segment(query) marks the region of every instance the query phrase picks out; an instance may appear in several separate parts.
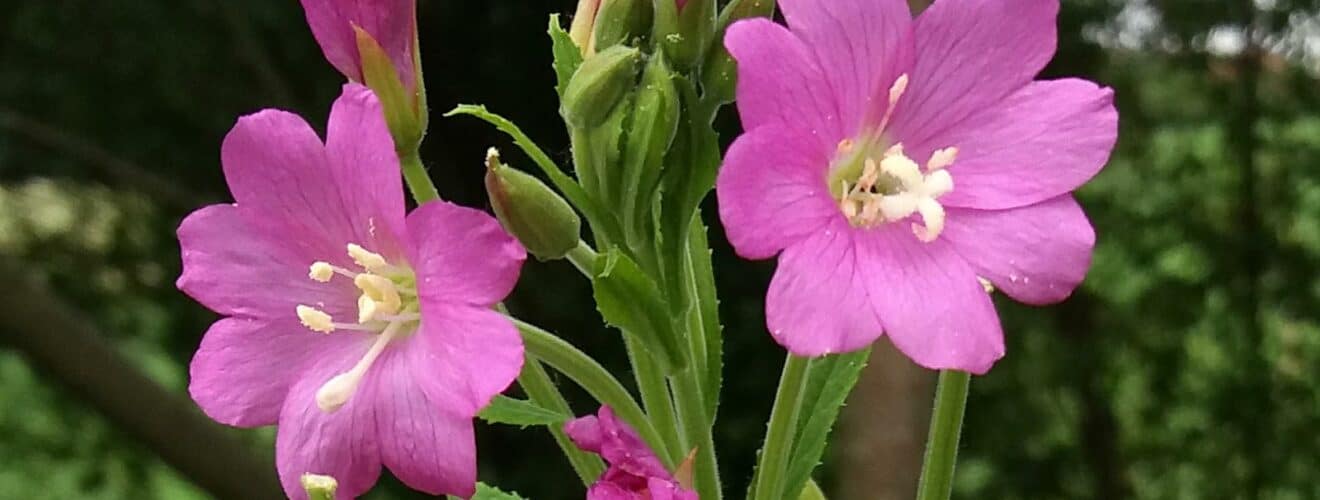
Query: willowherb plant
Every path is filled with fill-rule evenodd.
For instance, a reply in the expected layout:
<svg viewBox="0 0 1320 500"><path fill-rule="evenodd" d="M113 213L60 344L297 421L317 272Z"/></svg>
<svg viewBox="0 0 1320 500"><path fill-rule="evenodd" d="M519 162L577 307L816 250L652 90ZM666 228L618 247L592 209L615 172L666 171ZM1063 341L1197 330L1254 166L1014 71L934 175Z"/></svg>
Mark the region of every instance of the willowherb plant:
<svg viewBox="0 0 1320 500"><path fill-rule="evenodd" d="M919 498L948 499L970 373L983 374L1006 353L990 294L998 290L1024 303L1047 304L1065 299L1085 276L1096 235L1070 193L1100 171L1115 143L1117 119L1110 90L1080 79L1033 81L1055 51L1057 0L938 0L914 20L904 0L780 0L787 27L773 22L774 0L592 0L582 0L568 31L552 16L549 33L562 117L573 147L570 176L514 124L481 106L458 106L445 116L472 115L506 132L550 182L506 166L493 147L486 160L486 185L495 216L441 201L417 153L429 120L413 0L301 0L309 23L328 60L350 80L332 109L325 141L296 115L269 109L241 118L221 146L224 173L236 203L199 208L178 229L185 264L178 288L225 317L210 327L192 363L190 394L218 422L241 427L277 425L276 467L290 498L353 498L372 488L383 465L411 487L428 493L483 498L518 498L477 482L473 419L548 428L582 481L588 499L719 499L723 496L712 438L722 378L722 334L701 202L715 188L728 239L742 258L780 260L765 301L768 333L788 351L749 500L824 498L811 479L835 419L875 340L884 335L917 364L942 371ZM620 332L639 389L635 395L583 351L502 308L528 252L540 260L567 260L591 282L598 314ZM599 414L575 417L546 370L558 371L600 402ZM722 156L711 124L720 107L736 100L744 132ZM500 396L517 379L528 400ZM405 214L404 180L419 207Z"/></svg>

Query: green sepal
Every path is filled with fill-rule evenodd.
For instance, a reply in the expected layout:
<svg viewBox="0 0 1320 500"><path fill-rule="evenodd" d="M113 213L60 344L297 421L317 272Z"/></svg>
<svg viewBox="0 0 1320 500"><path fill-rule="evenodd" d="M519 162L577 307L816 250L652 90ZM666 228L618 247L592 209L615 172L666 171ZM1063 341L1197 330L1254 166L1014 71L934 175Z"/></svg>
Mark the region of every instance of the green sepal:
<svg viewBox="0 0 1320 500"><path fill-rule="evenodd" d="M496 152L492 150L487 159L487 173L485 177L485 184L490 202L498 220L507 231L522 243L529 253L543 261L556 260L562 258L579 244L581 229L581 220L571 206L548 186L535 177L502 164Z"/></svg>
<svg viewBox="0 0 1320 500"><path fill-rule="evenodd" d="M721 105L733 102L737 77L736 63L725 47L723 41L728 27L734 22L742 19L773 16L777 0L734 0L720 13L716 38L716 43L712 44L707 52L702 73L703 97L712 104Z"/></svg>
<svg viewBox="0 0 1320 500"><path fill-rule="evenodd" d="M683 70L690 71L701 66L705 53L715 39L717 16L716 0L689 0L684 7L678 11L677 20L678 32L682 38L676 42L665 45L664 49L673 59L675 65Z"/></svg>
<svg viewBox="0 0 1320 500"><path fill-rule="evenodd" d="M588 130L597 126L607 119L616 106L635 84L641 53L637 48L616 45L608 48L585 60L573 75L562 95L560 111L566 122L573 128Z"/></svg>
<svg viewBox="0 0 1320 500"><path fill-rule="evenodd" d="M686 366L683 344L680 333L674 330L671 315L657 285L640 267L625 254L615 247L597 257L592 280L595 300L599 311L607 323L633 336L651 353L665 373L672 373Z"/></svg>
<svg viewBox="0 0 1320 500"><path fill-rule="evenodd" d="M635 38L649 36L649 30L653 16L653 10L648 0L604 0L596 17L595 32L595 46L598 50L616 45L631 45Z"/></svg>
<svg viewBox="0 0 1320 500"><path fill-rule="evenodd" d="M354 25L358 50L361 57L364 82L375 94L381 103L386 121L395 143L396 151L400 156L414 154L425 134L425 123L418 94L408 91L392 61L375 39L363 29Z"/></svg>
<svg viewBox="0 0 1320 500"><path fill-rule="evenodd" d="M582 63L583 59L580 49L572 39L569 33L564 30L560 23L558 13L550 16L548 32L552 41L553 68L557 77L556 91L561 99L572 77Z"/></svg>
<svg viewBox="0 0 1320 500"><path fill-rule="evenodd" d="M527 499L515 493L505 492L494 487L488 485L484 483L478 482L476 486L476 493L468 500L527 500ZM449 498L457 498L452 496Z"/></svg>
<svg viewBox="0 0 1320 500"><path fill-rule="evenodd" d="M570 416L545 408L527 400L517 399L501 395L497 395L486 408L476 416L487 423L519 426L525 428L531 426L550 426L562 424L571 418Z"/></svg>
<svg viewBox="0 0 1320 500"><path fill-rule="evenodd" d="M684 110L678 133L665 161L667 166L662 175L662 191L659 230L660 239L657 244L661 263L666 263L674 269L663 269L665 293L675 314L685 314L690 302L685 299L687 280L681 278L686 255L690 225L702 200L713 187L721 159L717 136L710 123L695 116L692 110L699 105L695 87L688 78L679 77L674 81L681 94Z"/></svg>
<svg viewBox="0 0 1320 500"><path fill-rule="evenodd" d="M673 81L674 75L665 61L663 54L656 54L650 59L644 72L634 102L633 114L623 157L621 187L611 206L620 207L625 240L631 243L648 243L652 233L650 226L653 203L657 196L665 155L673 141L678 129L681 104Z"/></svg>
<svg viewBox="0 0 1320 500"><path fill-rule="evenodd" d="M861 370L865 367L871 351L870 347L857 351L813 359L804 391L802 411L790 461L786 473L785 490L787 498L797 498L810 479L811 473L819 463L825 449L829 435L841 409L860 376Z"/></svg>

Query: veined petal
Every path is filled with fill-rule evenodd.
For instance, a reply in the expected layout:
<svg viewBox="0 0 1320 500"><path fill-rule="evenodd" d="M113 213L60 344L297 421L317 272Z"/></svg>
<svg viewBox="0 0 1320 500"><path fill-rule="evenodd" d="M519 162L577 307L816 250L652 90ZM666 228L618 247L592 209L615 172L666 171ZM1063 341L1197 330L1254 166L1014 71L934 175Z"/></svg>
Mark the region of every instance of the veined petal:
<svg viewBox="0 0 1320 500"><path fill-rule="evenodd" d="M353 26L361 27L379 43L399 71L404 84L410 89L415 86L415 70L413 66L413 47L415 36L415 0L301 0L311 30L329 62L349 79L359 82L363 81L360 58Z"/></svg>
<svg viewBox="0 0 1320 500"><path fill-rule="evenodd" d="M340 344L355 341L349 336L329 336L313 334L290 315L286 319L271 321L240 318L224 318L213 324L207 332L191 362L189 392L192 398L207 415L220 423L241 427L258 427L276 423L287 394L306 366L325 348L340 349Z"/></svg>
<svg viewBox="0 0 1320 500"><path fill-rule="evenodd" d="M178 235L182 251L183 271L176 284L178 288L210 309L224 315L279 321L295 318L295 307L300 304L313 304L334 316L349 317L354 311L352 284L344 280L322 284L308 279L307 267L315 258L312 254L300 255L301 249L291 239L277 240L264 233L259 233L249 222L261 214L250 214L246 217L244 208L231 205L212 205L193 212L180 225Z"/></svg>
<svg viewBox="0 0 1320 500"><path fill-rule="evenodd" d="M888 105L888 89L899 76L910 71L913 63L912 18L905 0L781 0L779 4L791 29L811 50L837 99L836 104L844 131L856 131L865 124L874 125L882 118Z"/></svg>
<svg viewBox="0 0 1320 500"><path fill-rule="evenodd" d="M423 321L418 332L405 347L415 378L434 404L458 416L470 418L487 405L494 396L505 391L520 372L524 361L522 340L511 321L490 309L423 299L422 306Z"/></svg>
<svg viewBox="0 0 1320 500"><path fill-rule="evenodd" d="M989 296L980 284L974 269L942 238L926 244L917 240L908 228L899 223L869 232L858 240L862 272L873 307L894 345L917 364L932 369L955 369L983 375L1005 352L1000 322Z"/></svg>
<svg viewBox="0 0 1320 500"><path fill-rule="evenodd" d="M751 259L765 259L817 232L833 218L839 218L839 211L825 184L829 157L804 144L802 137L778 124L771 124L748 132L738 137L728 150L717 180L717 191L719 212L729 240L739 255Z"/></svg>
<svg viewBox="0 0 1320 500"><path fill-rule="evenodd" d="M335 412L327 413L318 408L314 396L322 385L336 375L348 371L367 351L371 340L362 336L354 343L343 348L319 353L316 362L307 367L289 392L280 415L276 438L276 459L278 472L286 494L293 500L302 500L308 498L300 483L301 475L307 473L329 475L339 481L338 494L344 498L354 498L370 489L379 477L381 462L377 433L378 423L375 414L375 403L370 394L356 394ZM362 381L362 387L370 387L384 360L378 360Z"/></svg>
<svg viewBox="0 0 1320 500"><path fill-rule="evenodd" d="M424 301L471 305L489 307L504 299L514 287L526 256L524 248L512 237L506 233L495 218L481 211L441 201L425 203L407 216L408 231L415 244L413 262L417 277L419 294Z"/></svg>
<svg viewBox="0 0 1320 500"><path fill-rule="evenodd" d="M1059 8L1058 0L940 0L935 2L916 19L914 29L916 61L910 76L910 86L895 113L890 136L907 144L924 143L942 130L955 125L1029 83L1053 56L1057 41L1056 19Z"/></svg>
<svg viewBox="0 0 1320 500"><path fill-rule="evenodd" d="M851 131L843 128L840 120L839 101L810 49L799 38L784 27L764 18L736 21L727 31L724 43L738 64L737 104L744 130L752 131L760 127L774 124L791 131L803 147L814 147L817 154L826 155Z"/></svg>
<svg viewBox="0 0 1320 500"><path fill-rule="evenodd" d="M786 249L781 256L766 298L766 319L768 328L775 339L792 353L801 356L817 356L851 351L865 347L881 335L882 325L873 308L867 285L878 278L866 273L865 255L858 254L854 240L860 235L840 215L819 231Z"/></svg>
<svg viewBox="0 0 1320 500"><path fill-rule="evenodd" d="M957 208L949 209L943 237L974 267L978 275L988 280L1011 297L1025 303L1039 305L1054 303L1065 300L1082 281L1090 264L1096 235L1081 208L1071 196L1062 196L1034 205L1006 210L987 211Z"/></svg>
<svg viewBox="0 0 1320 500"><path fill-rule="evenodd" d="M914 148L918 155L950 144L959 148L958 160L948 169L955 182L955 189L940 200L946 205L985 209L999 209L1019 207L1045 201L1073 191L1096 175L1108 160L1117 139L1118 115L1113 103L1113 91L1080 78L1033 82L992 106Z"/></svg>
<svg viewBox="0 0 1320 500"><path fill-rule="evenodd" d="M373 92L365 86L351 83L343 86L342 94L335 102L330 113L326 144L330 173L338 185L355 235L354 242L390 258L401 257L404 253L398 242L404 240L405 228L404 219L405 207L399 160L379 101Z"/></svg>
<svg viewBox="0 0 1320 500"><path fill-rule="evenodd" d="M455 495L466 499L474 493L476 478L476 447L471 416L458 415L452 409L428 397L423 388L423 379L433 372L441 369L441 365L418 365L420 360L408 346L399 345L388 350L380 360L369 397L374 401L379 449L384 464L394 475L411 488L434 495Z"/></svg>

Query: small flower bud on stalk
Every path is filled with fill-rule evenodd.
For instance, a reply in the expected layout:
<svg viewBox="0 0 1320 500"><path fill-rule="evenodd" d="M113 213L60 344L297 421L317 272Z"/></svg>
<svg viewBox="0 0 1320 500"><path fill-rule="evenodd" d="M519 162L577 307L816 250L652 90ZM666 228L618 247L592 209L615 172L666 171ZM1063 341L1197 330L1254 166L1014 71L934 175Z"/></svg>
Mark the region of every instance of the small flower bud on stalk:
<svg viewBox="0 0 1320 500"><path fill-rule="evenodd" d="M543 261L560 259L577 246L580 238L580 219L571 206L550 188L533 176L503 165L500 161L498 150L491 148L487 155L487 171L485 183L490 201L498 219L507 231L521 242L528 252Z"/></svg>
<svg viewBox="0 0 1320 500"><path fill-rule="evenodd" d="M562 100L561 113L570 126L581 129L588 129L596 126L603 122L628 90L634 85L641 54L638 49L624 46L613 46L602 51L582 64L571 79L566 89Z"/></svg>
<svg viewBox="0 0 1320 500"><path fill-rule="evenodd" d="M334 500L338 485L337 481L332 477L324 475L310 474L302 474L300 481L310 500Z"/></svg>

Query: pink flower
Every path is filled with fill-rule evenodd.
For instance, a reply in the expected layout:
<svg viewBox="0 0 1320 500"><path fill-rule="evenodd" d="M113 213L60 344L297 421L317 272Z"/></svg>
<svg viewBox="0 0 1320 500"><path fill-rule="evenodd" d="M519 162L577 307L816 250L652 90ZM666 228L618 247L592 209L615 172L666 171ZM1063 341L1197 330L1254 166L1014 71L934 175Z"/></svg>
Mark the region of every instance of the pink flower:
<svg viewBox="0 0 1320 500"><path fill-rule="evenodd" d="M191 364L190 394L207 415L222 423L243 428L278 424L276 462L287 495L305 499L298 478L306 472L336 477L343 497L355 497L374 485L383 463L408 486L434 494L471 495L476 481L472 417L517 376L523 359L522 341L512 323L490 309L511 291L526 252L485 213L442 202L427 203L406 216L398 162L378 101L366 87L349 83L332 108L325 145L307 123L294 114L269 109L241 118L225 139L221 150L224 172L237 203L204 207L186 218L178 230L184 265L178 288L224 317L209 328Z"/></svg>
<svg viewBox="0 0 1320 500"><path fill-rule="evenodd" d="M634 430L618 419L608 406L602 406L596 416L584 416L568 422L564 427L565 432L579 448L602 456L609 464L609 468L589 490L587 500L697 500L697 493L683 488L669 472Z"/></svg>
<svg viewBox="0 0 1320 500"><path fill-rule="evenodd" d="M416 88L416 71L414 65L416 34L416 13L415 0L301 0L309 24L328 61L349 79L356 82L364 82L361 60L354 27L360 28L376 40L394 64L405 87L411 90Z"/></svg>
<svg viewBox="0 0 1320 500"><path fill-rule="evenodd" d="M913 21L904 0L781 0L789 29L762 18L742 21L729 28L725 44L739 63L738 107L746 132L730 147L717 183L721 217L736 252L750 259L780 258L766 301L767 326L775 339L795 354L810 356L856 350L885 334L910 358L924 367L985 373L1004 352L1002 331L986 287L992 285L1018 301L1043 305L1064 300L1085 276L1094 242L1093 229L1070 193L1099 172L1115 144L1117 119L1110 90L1079 79L1032 81L1055 52L1058 0L939 0Z"/></svg>

